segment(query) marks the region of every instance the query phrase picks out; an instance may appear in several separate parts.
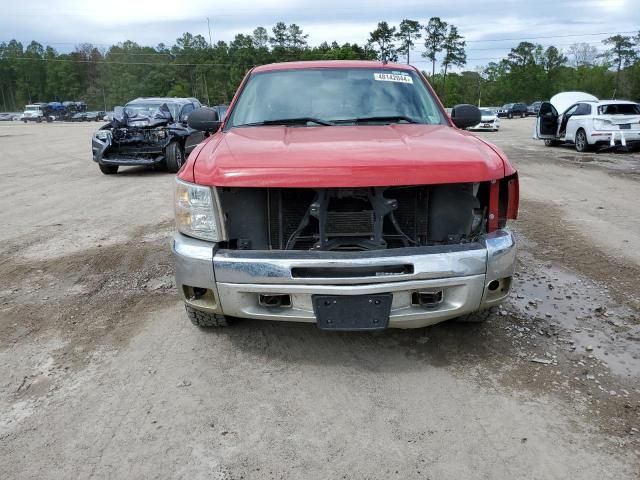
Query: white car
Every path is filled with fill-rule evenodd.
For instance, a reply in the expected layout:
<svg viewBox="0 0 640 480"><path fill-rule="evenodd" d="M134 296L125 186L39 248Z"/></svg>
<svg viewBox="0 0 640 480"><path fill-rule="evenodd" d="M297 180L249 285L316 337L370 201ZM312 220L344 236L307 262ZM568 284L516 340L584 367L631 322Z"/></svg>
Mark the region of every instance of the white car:
<svg viewBox="0 0 640 480"><path fill-rule="evenodd" d="M612 100L600 100L592 95L582 92L564 92L553 96L549 102L543 102L539 110L534 138L545 140L545 144L549 146L562 142L574 144L577 152L585 152L597 146L626 150L631 144L640 143L640 104L628 101Z"/></svg>
<svg viewBox="0 0 640 480"><path fill-rule="evenodd" d="M467 129L470 130L486 130L497 131L500 126L500 121L496 114L490 110L486 109L480 109L481 115L481 121L476 125Z"/></svg>

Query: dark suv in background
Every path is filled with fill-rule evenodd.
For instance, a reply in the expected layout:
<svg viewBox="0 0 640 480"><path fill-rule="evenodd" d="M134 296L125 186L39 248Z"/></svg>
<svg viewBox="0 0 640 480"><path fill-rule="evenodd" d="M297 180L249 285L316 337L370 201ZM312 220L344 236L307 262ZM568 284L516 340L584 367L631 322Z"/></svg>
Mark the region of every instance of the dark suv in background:
<svg viewBox="0 0 640 480"><path fill-rule="evenodd" d="M497 111L497 116L501 118L505 118L505 117L510 119L515 117L519 117L524 118L527 114L527 105L524 103L510 103L506 104Z"/></svg>

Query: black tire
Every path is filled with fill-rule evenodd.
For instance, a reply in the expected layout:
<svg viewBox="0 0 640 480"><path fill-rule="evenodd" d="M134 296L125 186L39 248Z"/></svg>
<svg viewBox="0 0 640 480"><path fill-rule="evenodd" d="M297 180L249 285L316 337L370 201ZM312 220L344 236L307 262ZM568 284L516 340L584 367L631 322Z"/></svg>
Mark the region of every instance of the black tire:
<svg viewBox="0 0 640 480"><path fill-rule="evenodd" d="M36 120L37 123L41 123L42 122L42 118L40 117L39 116Z"/></svg>
<svg viewBox="0 0 640 480"><path fill-rule="evenodd" d="M167 169L170 173L177 173L180 168L183 164L185 160L184 152L181 146L178 142L172 142L166 147L165 154L166 157L165 161Z"/></svg>
<svg viewBox="0 0 640 480"><path fill-rule="evenodd" d="M28 123L26 119L23 119L23 121L26 125Z"/></svg>
<svg viewBox="0 0 640 480"><path fill-rule="evenodd" d="M575 141L575 147L577 152L582 153L590 151L590 146L587 140L586 132L582 129L580 129L576 132Z"/></svg>
<svg viewBox="0 0 640 480"><path fill-rule="evenodd" d="M525 113L521 113L521 118L525 118L526 116L526 114Z"/></svg>
<svg viewBox="0 0 640 480"><path fill-rule="evenodd" d="M508 120L509 119L513 119L513 115L510 111L507 115Z"/></svg>
<svg viewBox="0 0 640 480"><path fill-rule="evenodd" d="M498 311L498 307L490 307L490 308L470 313L457 318L456 317L456 321L460 322L469 323L480 323L484 322L489 319L492 315L496 315Z"/></svg>
<svg viewBox="0 0 640 480"><path fill-rule="evenodd" d="M100 171L104 174L107 175L112 175L117 173L118 169L118 165L107 165L99 164Z"/></svg>
<svg viewBox="0 0 640 480"><path fill-rule="evenodd" d="M206 328L215 327L225 327L229 325L227 320L225 316L223 315L206 313L195 309L187 305L185 305L187 315L192 323L197 326Z"/></svg>

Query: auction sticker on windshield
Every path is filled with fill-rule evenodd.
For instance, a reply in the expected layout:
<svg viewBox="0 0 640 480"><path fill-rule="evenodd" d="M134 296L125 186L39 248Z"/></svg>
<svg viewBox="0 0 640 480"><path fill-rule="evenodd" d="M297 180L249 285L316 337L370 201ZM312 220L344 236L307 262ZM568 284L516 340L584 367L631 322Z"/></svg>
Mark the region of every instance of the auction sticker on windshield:
<svg viewBox="0 0 640 480"><path fill-rule="evenodd" d="M374 72L374 79L378 81L383 81L403 83L413 84L413 79L409 74L401 72L382 73Z"/></svg>

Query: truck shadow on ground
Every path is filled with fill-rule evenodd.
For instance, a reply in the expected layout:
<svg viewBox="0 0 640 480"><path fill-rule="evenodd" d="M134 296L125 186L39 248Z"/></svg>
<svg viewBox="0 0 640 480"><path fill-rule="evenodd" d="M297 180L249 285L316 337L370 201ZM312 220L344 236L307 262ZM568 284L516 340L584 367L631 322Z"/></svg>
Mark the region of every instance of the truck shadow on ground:
<svg viewBox="0 0 640 480"><path fill-rule="evenodd" d="M237 348L270 361L282 361L322 366L339 365L368 370L406 369L419 368L425 363L438 367L473 364L494 356L493 348L488 340L491 336L491 322L484 324L467 324L451 321L425 328L405 330L393 329L376 332L336 332L322 331L313 324L301 324L269 321L237 320L233 325L222 331L207 331L208 335L223 335Z"/></svg>

